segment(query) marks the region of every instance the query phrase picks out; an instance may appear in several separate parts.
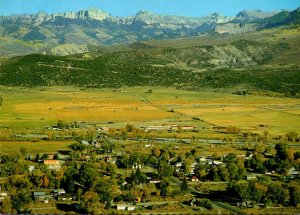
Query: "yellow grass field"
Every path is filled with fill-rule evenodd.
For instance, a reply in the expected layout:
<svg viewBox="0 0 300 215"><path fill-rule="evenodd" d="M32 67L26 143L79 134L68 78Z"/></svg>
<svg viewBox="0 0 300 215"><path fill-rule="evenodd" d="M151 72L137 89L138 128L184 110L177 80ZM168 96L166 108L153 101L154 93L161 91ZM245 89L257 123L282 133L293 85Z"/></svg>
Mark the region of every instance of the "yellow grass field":
<svg viewBox="0 0 300 215"><path fill-rule="evenodd" d="M227 126L231 125L246 129L255 130L262 132L259 125L268 125L268 129L275 134L280 134L292 131L300 131L300 100L291 98L280 98L256 96L244 96L222 93L200 92L201 93L189 92L188 96L178 95L175 101L169 100L164 100L162 101L153 97L148 100L152 99L154 104L169 108L174 108L174 110L203 119L211 123L222 126Z"/></svg>
<svg viewBox="0 0 300 215"><path fill-rule="evenodd" d="M130 122L141 122L155 120L172 118L172 114L155 108L144 103L133 93L127 93L115 92L111 89L105 90L88 90L82 91L77 88L63 88L63 90L56 88L50 88L45 90L37 89L20 89L13 88L2 91L2 96L5 101L0 109L0 121L1 127L19 128L24 127L43 127L55 123L60 119L69 122L77 121L102 122L108 122L108 121L129 123Z"/></svg>
<svg viewBox="0 0 300 215"><path fill-rule="evenodd" d="M201 121L193 121L190 117L197 117L214 124L222 126L227 126L231 125L246 129L250 129L259 132L263 132L259 125L267 125L270 132L276 134L284 134L289 131L300 131L300 100L291 98L280 98L256 96L241 96L228 93L212 92L195 92L178 90L171 88L151 88L153 93L144 93L150 89L143 87L125 88L121 90L113 91L113 89L83 89L72 87L30 88L15 88L1 87L1 95L4 100L0 110L0 128L37 128L41 129L54 124L60 119L68 122L79 121L87 121L93 123L103 124L109 122L114 122L118 124L132 123L138 126L160 124L190 124L202 126ZM173 109L178 113L168 112L168 110ZM187 115L180 115L182 113Z"/></svg>

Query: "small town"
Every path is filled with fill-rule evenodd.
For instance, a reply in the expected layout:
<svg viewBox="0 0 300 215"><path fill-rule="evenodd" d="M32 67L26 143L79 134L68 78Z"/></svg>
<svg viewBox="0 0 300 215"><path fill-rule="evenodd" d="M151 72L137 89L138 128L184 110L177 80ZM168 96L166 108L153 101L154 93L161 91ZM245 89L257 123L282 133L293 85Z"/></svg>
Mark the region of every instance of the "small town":
<svg viewBox="0 0 300 215"><path fill-rule="evenodd" d="M54 153L28 153L24 146L18 152L1 156L0 201L2 213L46 213L62 210L67 212L95 214L108 213L156 213L172 210L193 213L234 213L247 214L253 210L292 207L299 205L299 166L300 152L295 152L284 143L280 143L276 138L268 139L268 135L252 137L237 128L232 127L224 128L211 128L216 132L221 132L232 138L224 139L209 139L197 138L197 134L208 129L194 125L151 125L137 128L132 124L128 124L123 128L114 128L111 122L101 127L96 126L92 129L88 122L75 122L70 124L60 121L55 125L46 129L57 139L74 139L73 143L69 145L67 150L59 150ZM37 135L13 135L18 140L32 138L33 142L49 141L49 134ZM292 133L280 138L298 145L299 137ZM83 129L86 135L78 135ZM73 136L62 134L73 132Z"/></svg>

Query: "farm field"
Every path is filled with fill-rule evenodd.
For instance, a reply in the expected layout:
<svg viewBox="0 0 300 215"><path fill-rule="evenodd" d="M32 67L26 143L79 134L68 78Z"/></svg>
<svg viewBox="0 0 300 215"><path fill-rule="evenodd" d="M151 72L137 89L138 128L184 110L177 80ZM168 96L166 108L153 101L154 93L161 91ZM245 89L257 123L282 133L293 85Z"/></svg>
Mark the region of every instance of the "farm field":
<svg viewBox="0 0 300 215"><path fill-rule="evenodd" d="M75 141L40 141L36 142L26 141L0 141L0 148L1 154L9 154L17 152L19 152L20 148L26 148L27 152L30 153L37 153L35 152L44 153L52 153L56 152L60 150L69 150L68 146L74 142Z"/></svg>
<svg viewBox="0 0 300 215"><path fill-rule="evenodd" d="M270 132L274 134L284 134L290 131L298 131L300 124L300 100L292 98L279 98L247 95L243 96L226 93L205 91L201 92L194 92L181 90L177 90L173 88L146 87L140 87L124 88L116 90L110 89L95 89L68 87L19 88L7 87L1 87L1 95L3 98L3 103L0 109L0 128L44 128L51 125L56 124L58 120L63 120L67 122L80 121L86 121L97 124L107 124L107 122L114 122L115 127L123 126L127 123L132 123L138 126L169 124L187 124L199 126L209 126L212 124L220 126L236 126L243 129L248 129L261 134L267 127L262 128L258 125L266 125ZM204 122L191 119L194 117L202 119ZM152 93L145 93L151 88Z"/></svg>

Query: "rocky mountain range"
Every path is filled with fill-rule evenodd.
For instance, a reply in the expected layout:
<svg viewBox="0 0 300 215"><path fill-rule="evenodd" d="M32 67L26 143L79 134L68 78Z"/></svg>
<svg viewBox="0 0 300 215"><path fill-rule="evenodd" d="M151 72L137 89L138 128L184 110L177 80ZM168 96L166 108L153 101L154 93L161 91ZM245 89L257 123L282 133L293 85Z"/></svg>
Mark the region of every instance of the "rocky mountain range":
<svg viewBox="0 0 300 215"><path fill-rule="evenodd" d="M157 39L171 39L197 36L208 33L223 33L232 34L250 32L269 27L287 24L299 24L299 9L291 12L287 11L265 12L257 10L253 11L241 11L234 17L228 17L215 13L205 17L189 17L154 14L148 11L139 11L136 15L127 17L117 17L96 8L76 12L72 12L48 14L44 12L40 12L36 14L26 14L6 16L0 16L0 56L9 56L39 52L63 55L86 52L90 45L95 46L128 43Z"/></svg>

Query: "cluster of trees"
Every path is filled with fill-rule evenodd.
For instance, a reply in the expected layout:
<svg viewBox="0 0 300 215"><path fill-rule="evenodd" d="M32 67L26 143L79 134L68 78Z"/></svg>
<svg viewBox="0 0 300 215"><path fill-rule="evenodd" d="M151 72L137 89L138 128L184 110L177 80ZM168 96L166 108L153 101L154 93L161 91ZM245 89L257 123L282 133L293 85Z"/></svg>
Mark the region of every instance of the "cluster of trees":
<svg viewBox="0 0 300 215"><path fill-rule="evenodd" d="M69 122L69 123L65 121L60 119L60 120L57 121L57 127L61 129L66 129L79 128L84 127L85 123L81 122L76 122L78 121L73 122ZM89 132L91 132L90 130ZM88 135L90 135L89 133Z"/></svg>
<svg viewBox="0 0 300 215"><path fill-rule="evenodd" d="M28 171L28 167L24 168L22 172L18 172L13 174L9 177L7 182L5 183L3 188L9 192L10 198L5 198L5 200L2 204L1 211L3 213L13 213L22 212L26 213L29 212L27 207L29 203L33 201L31 193L32 189L46 188L51 189L58 188L60 187L63 174L63 170L58 172L47 170L45 166L41 165L37 165L33 171L31 172ZM21 161L21 159L18 160Z"/></svg>
<svg viewBox="0 0 300 215"><path fill-rule="evenodd" d="M246 167L248 168L255 169L253 170L260 173L264 173L268 171L275 171L279 173L287 174L287 172L289 168L294 167L299 168L300 164L299 159L299 153L295 152L291 149L289 147L287 144L283 143L276 144L275 149L270 146L266 147L264 143L259 143L255 145L253 156L245 162Z"/></svg>
<svg viewBox="0 0 300 215"><path fill-rule="evenodd" d="M62 186L66 188L66 192L74 193L78 192L78 187L75 186L76 183L80 185L79 187L84 187L84 190L93 190L99 194L101 199L103 203L107 201L107 199L112 198L113 193L117 192L119 190L115 190L117 186L116 173L116 167L112 164L104 164L102 163L100 167L94 163L83 162L80 166L76 163L70 163L67 168L62 179ZM110 175L110 180L105 179L104 175Z"/></svg>
<svg viewBox="0 0 300 215"><path fill-rule="evenodd" d="M0 177L5 177L15 175L23 174L27 172L28 170L28 166L24 160L24 156L20 153L15 153L11 155L1 155L0 158Z"/></svg>
<svg viewBox="0 0 300 215"><path fill-rule="evenodd" d="M84 140L82 139L91 141L97 137L95 130L83 128L82 129L70 130L66 129L60 130L47 130L37 129L31 130L31 129L19 131L18 132L12 129L1 130L0 133L0 139L3 140L30 141L38 142L39 141L46 141L44 140L50 141L59 140L57 141L66 140L77 140L75 141ZM59 125L63 128L70 128L76 124L77 123L70 123L65 125L67 126L65 127L61 124ZM66 122L61 121L64 123Z"/></svg>
<svg viewBox="0 0 300 215"><path fill-rule="evenodd" d="M253 95L260 96L277 97L282 97L286 96L282 93L275 92L262 90L254 91L256 90L248 90L244 91L237 91L233 94L242 95ZM297 99L297 94L296 97Z"/></svg>
<svg viewBox="0 0 300 215"><path fill-rule="evenodd" d="M297 142L295 141L299 142L299 136L297 132L293 131L292 132L288 132L286 135L287 140L293 142Z"/></svg>
<svg viewBox="0 0 300 215"><path fill-rule="evenodd" d="M300 203L300 183L296 181L291 182L287 184L279 181L272 181L268 176L262 176L255 180L247 181L233 181L230 183L229 190L230 193L237 196L243 201L251 201L259 203L276 204L290 205L295 206Z"/></svg>
<svg viewBox="0 0 300 215"><path fill-rule="evenodd" d="M123 128L117 129L113 128L109 128L109 133L110 137L126 139L127 138L156 138L157 136L156 132L145 132L145 130L137 128L132 124L128 124Z"/></svg>
<svg viewBox="0 0 300 215"><path fill-rule="evenodd" d="M214 166L216 165L201 164L197 165L195 169L195 174L202 180L219 181L223 181L240 180L245 178L246 176L247 171L244 165L244 161L243 160L236 157L236 154L232 153L228 155L223 159L224 165Z"/></svg>
<svg viewBox="0 0 300 215"><path fill-rule="evenodd" d="M28 211L26 205L32 201L31 192L32 184L29 179L28 176L20 175L16 175L11 177L10 177L8 182L5 185L5 189L9 191L10 195L10 199L6 198L5 197L5 201L2 203L1 212L4 213L15 213L20 212L27 213Z"/></svg>
<svg viewBox="0 0 300 215"><path fill-rule="evenodd" d="M117 163L119 168L128 168L137 167L141 166L142 167L146 165L151 166L158 169L158 177L162 179L167 178L173 175L174 171L174 168L170 162L171 158L176 159L178 159L175 153L170 152L166 149L155 148L152 150L152 154L148 154L144 153L136 152L129 155L123 155L119 157Z"/></svg>
<svg viewBox="0 0 300 215"><path fill-rule="evenodd" d="M240 132L240 128L239 128L235 126L228 126L226 129L226 133L229 134L238 134Z"/></svg>
<svg viewBox="0 0 300 215"><path fill-rule="evenodd" d="M124 185L123 183L121 187L123 191L121 197L123 200L124 198L128 200L128 192L132 194L132 198L130 199L129 197L129 201L132 201L134 204L134 199L137 197L141 197L146 198L150 195L163 196L170 194L170 195L174 195L174 191L170 190L170 186L169 178L172 174L167 176L160 180L160 183L155 184L151 183L148 183L147 175L144 173L138 168L139 169L134 170L129 177L124 178L124 182L126 182ZM153 178L158 178L158 174L153 173L149 175ZM143 184L143 188L141 189L136 185ZM172 172L170 173L173 173L173 169Z"/></svg>
<svg viewBox="0 0 300 215"><path fill-rule="evenodd" d="M78 197L83 209L87 213L93 212L94 213L100 212L104 207L109 207L112 199L120 193L118 182L116 178L116 167L111 164L106 164L103 172L98 172L96 164L90 163L83 163L79 165L75 163L69 163L66 168L58 172L48 170L42 165L37 167L30 173L25 173L21 175L14 175L10 177L4 188L10 193L10 199L5 200L4 210L2 207L2 212L7 213L13 212L13 209L19 212L24 212L28 211L27 205L32 201L31 189L38 189L43 188L47 189L64 188L67 192L72 193ZM104 176L105 173L111 175L108 181Z"/></svg>
<svg viewBox="0 0 300 215"><path fill-rule="evenodd" d="M94 138L90 139L88 138L83 140L88 142L86 143L88 144L84 144L80 142L79 141L68 146L72 149L70 156L72 158L79 158L84 154L88 155L93 159L91 160L96 161L96 155L101 154L107 153L110 154L117 150L120 146L118 143L108 141L107 138L103 139L99 137L100 138ZM89 133L91 134L87 134L87 137L92 137L94 134L94 132ZM78 139L81 140L81 139L82 138Z"/></svg>

